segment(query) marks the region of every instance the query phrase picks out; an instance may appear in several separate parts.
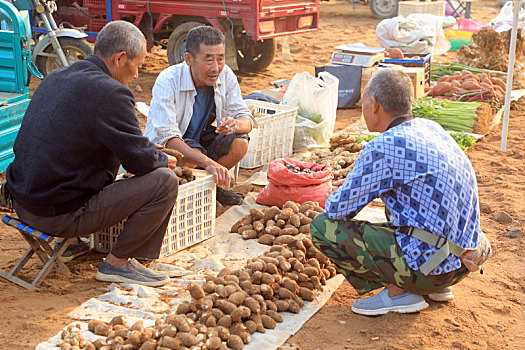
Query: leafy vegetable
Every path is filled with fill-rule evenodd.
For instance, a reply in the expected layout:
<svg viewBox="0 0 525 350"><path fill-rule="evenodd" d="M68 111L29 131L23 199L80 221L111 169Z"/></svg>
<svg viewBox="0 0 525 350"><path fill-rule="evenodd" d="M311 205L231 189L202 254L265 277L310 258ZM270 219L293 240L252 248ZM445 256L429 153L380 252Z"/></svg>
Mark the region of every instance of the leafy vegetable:
<svg viewBox="0 0 525 350"><path fill-rule="evenodd" d="M357 136L355 140L355 142L359 144L360 143L364 141L367 142L369 142L377 136L373 135L366 135L364 136Z"/></svg>
<svg viewBox="0 0 525 350"><path fill-rule="evenodd" d="M465 65L454 63L446 62L442 64L433 64L430 73L430 77L432 81L436 81L443 76L448 75L452 75L456 71L460 71L467 70L473 73L479 73L488 72L496 74L504 74L503 72L470 67Z"/></svg>
<svg viewBox="0 0 525 350"><path fill-rule="evenodd" d="M310 120L317 124L321 123L322 119L323 119L321 114L310 111L299 105L298 108L298 115Z"/></svg>
<svg viewBox="0 0 525 350"><path fill-rule="evenodd" d="M412 107L412 113L414 117L418 117L433 120L440 124L445 130L460 132L473 132L473 128L476 121L477 116L476 112L481 103L477 102L461 102L445 100L441 101L430 97L426 97L414 101Z"/></svg>
<svg viewBox="0 0 525 350"><path fill-rule="evenodd" d="M463 151L466 151L467 148L473 146L475 143L475 139L473 136L460 132L453 132L449 134L455 139L455 140Z"/></svg>

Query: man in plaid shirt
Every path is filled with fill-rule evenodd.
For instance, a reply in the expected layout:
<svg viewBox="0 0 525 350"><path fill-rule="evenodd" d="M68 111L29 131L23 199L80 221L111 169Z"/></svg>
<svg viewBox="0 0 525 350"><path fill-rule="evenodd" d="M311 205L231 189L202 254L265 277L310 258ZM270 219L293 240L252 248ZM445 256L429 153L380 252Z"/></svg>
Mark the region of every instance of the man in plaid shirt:
<svg viewBox="0 0 525 350"><path fill-rule="evenodd" d="M382 133L366 145L341 187L327 199L325 213L310 223L313 243L338 266L340 270L359 293L363 294L382 287L387 287L375 296L354 301L352 311L366 315L379 315L392 311L404 313L419 311L429 306L421 295L429 295L431 300L445 301L453 298L451 287L472 271L477 270L490 254L490 246L480 228L477 184L474 171L467 157L454 140L436 122L412 117L413 88L409 77L399 70L384 69L374 75L365 89L363 99L363 113L369 130ZM384 203L391 221L381 224L352 220L359 211L378 196Z"/></svg>

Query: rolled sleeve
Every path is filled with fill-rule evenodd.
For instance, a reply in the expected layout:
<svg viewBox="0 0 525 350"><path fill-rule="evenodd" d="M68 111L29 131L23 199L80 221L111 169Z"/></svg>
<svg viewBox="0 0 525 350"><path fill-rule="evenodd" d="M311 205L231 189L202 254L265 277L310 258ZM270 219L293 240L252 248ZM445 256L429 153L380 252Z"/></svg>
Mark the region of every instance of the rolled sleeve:
<svg viewBox="0 0 525 350"><path fill-rule="evenodd" d="M164 146L171 139L175 137L182 138L182 134L178 126L177 119L177 111L175 99L175 91L173 85L169 81L167 76L161 73L157 79L152 91L153 98L152 96L151 104L148 116L148 123L145 134L153 143L159 144Z"/></svg>
<svg viewBox="0 0 525 350"><path fill-rule="evenodd" d="M228 68L227 74L225 74L226 82L226 99L225 97L226 104L225 108L228 113L228 115L235 119L238 119L242 117L249 119L252 125L252 128L257 128L257 123L250 110L243 99L242 96L239 84L238 83L237 78L233 72Z"/></svg>

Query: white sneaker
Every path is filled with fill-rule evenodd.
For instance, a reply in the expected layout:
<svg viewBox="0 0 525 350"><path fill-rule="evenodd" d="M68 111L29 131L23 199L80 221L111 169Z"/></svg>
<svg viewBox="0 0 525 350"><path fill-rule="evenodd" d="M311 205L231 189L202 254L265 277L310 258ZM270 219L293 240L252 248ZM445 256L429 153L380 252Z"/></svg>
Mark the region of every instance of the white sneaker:
<svg viewBox="0 0 525 350"><path fill-rule="evenodd" d="M428 296L431 300L436 301L442 302L449 301L455 298L452 292L452 287L446 287L436 292L428 294Z"/></svg>

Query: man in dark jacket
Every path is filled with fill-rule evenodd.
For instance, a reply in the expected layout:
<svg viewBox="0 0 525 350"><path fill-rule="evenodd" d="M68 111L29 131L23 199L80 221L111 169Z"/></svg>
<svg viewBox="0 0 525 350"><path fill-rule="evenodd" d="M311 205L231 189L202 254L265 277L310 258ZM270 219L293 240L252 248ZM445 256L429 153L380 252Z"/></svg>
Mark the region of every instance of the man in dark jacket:
<svg viewBox="0 0 525 350"><path fill-rule="evenodd" d="M178 193L178 180L173 172L177 159L163 154L142 133L134 110L135 102L133 92L125 85L138 76L138 68L142 65L146 55L145 37L134 25L123 21L115 21L106 25L99 34L94 50L95 54L66 68L55 71L43 80L33 95L14 145L15 158L7 171L7 189L12 196L14 209L21 220L39 230L64 238L79 237L113 225L126 218L126 223L111 251L99 266L96 279L103 281L135 283L151 286L159 286L167 283L169 278L140 264L134 258L154 259L158 257L166 229ZM136 176L114 182L120 164Z"/></svg>

